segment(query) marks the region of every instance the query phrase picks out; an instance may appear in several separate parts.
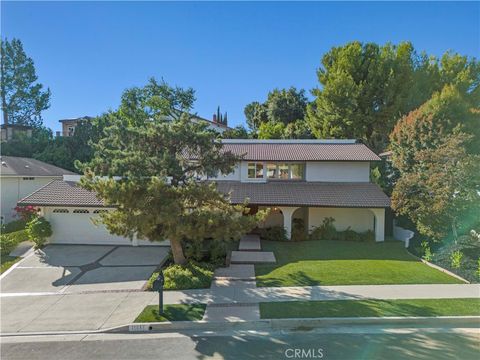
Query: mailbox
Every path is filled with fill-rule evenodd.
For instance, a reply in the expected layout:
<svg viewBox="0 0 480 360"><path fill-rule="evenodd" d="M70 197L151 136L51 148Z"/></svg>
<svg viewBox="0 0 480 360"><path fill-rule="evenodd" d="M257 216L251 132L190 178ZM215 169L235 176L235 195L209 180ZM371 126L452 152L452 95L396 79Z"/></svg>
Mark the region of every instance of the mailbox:
<svg viewBox="0 0 480 360"><path fill-rule="evenodd" d="M152 285L152 289L159 292L163 290L164 282L164 277L163 272L160 272L157 278L158 279L155 279Z"/></svg>

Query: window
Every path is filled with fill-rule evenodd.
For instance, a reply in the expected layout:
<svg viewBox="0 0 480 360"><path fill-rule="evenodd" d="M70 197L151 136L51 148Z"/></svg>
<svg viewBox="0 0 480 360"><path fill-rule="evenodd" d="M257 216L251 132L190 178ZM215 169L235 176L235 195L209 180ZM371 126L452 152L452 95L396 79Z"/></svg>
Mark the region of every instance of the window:
<svg viewBox="0 0 480 360"><path fill-rule="evenodd" d="M23 177L23 180L35 180L35 178L33 177Z"/></svg>
<svg viewBox="0 0 480 360"><path fill-rule="evenodd" d="M279 179L285 180L289 179L289 165L287 164L279 164L278 167Z"/></svg>
<svg viewBox="0 0 480 360"><path fill-rule="evenodd" d="M305 164L301 163L267 163L267 175L268 179L291 180L303 180L305 176Z"/></svg>
<svg viewBox="0 0 480 360"><path fill-rule="evenodd" d="M53 213L69 213L69 210L67 209L55 209L54 208Z"/></svg>
<svg viewBox="0 0 480 360"><path fill-rule="evenodd" d="M290 164L290 178L293 180L302 180L304 177L304 168L305 170L304 164Z"/></svg>
<svg viewBox="0 0 480 360"><path fill-rule="evenodd" d="M73 213L89 213L89 210L85 209L77 209L73 210Z"/></svg>
<svg viewBox="0 0 480 360"><path fill-rule="evenodd" d="M270 179L274 178L273 179L278 177L277 164L273 163L268 163L267 166L267 177Z"/></svg>
<svg viewBox="0 0 480 360"><path fill-rule="evenodd" d="M250 179L259 179L263 178L263 163L248 163L248 170L247 177Z"/></svg>

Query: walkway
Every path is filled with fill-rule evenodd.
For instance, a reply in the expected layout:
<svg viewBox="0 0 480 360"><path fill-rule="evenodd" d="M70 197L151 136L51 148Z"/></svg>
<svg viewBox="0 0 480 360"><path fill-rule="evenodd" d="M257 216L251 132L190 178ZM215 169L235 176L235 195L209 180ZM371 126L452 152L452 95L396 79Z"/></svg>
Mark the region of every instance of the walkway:
<svg viewBox="0 0 480 360"><path fill-rule="evenodd" d="M231 286L225 287L218 286L206 289L164 292L164 300L165 304L182 303L206 303L210 312L208 320L215 321L252 318L258 316L257 308L259 302L265 302L309 300L374 299L460 298L478 298L480 294L480 284L435 284L433 285L381 285L327 286L264 288ZM145 306L158 304L158 294L151 292L117 292L105 292L43 295L39 294L1 294L1 329L2 333L24 331L85 330L92 330L122 325L132 322Z"/></svg>

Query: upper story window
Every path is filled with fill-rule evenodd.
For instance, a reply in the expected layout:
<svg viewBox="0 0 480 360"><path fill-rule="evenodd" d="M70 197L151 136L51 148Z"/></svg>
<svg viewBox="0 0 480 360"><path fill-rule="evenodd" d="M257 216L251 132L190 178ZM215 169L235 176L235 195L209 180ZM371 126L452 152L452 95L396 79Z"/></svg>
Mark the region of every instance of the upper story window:
<svg viewBox="0 0 480 360"><path fill-rule="evenodd" d="M264 174L263 163L259 162L250 162L252 163L248 163L248 170L247 175L248 179L262 179Z"/></svg>
<svg viewBox="0 0 480 360"><path fill-rule="evenodd" d="M305 177L305 164L301 163L267 163L267 179L290 180L303 180Z"/></svg>

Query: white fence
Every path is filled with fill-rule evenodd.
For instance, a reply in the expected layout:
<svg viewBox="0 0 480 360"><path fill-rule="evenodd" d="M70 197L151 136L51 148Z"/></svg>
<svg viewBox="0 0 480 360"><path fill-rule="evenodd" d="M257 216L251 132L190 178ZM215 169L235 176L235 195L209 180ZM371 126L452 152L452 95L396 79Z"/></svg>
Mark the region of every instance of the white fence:
<svg viewBox="0 0 480 360"><path fill-rule="evenodd" d="M396 222L394 221L393 231L393 235L396 240L400 240L404 242L405 243L405 247L408 247L410 239L414 236L415 233L413 231L405 229L396 225Z"/></svg>

